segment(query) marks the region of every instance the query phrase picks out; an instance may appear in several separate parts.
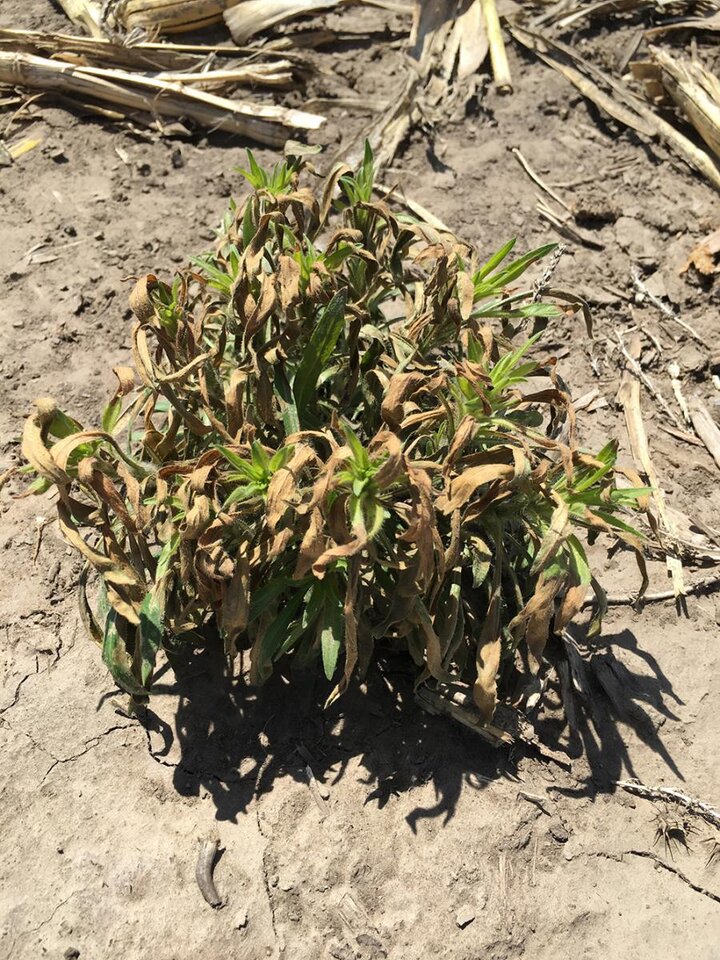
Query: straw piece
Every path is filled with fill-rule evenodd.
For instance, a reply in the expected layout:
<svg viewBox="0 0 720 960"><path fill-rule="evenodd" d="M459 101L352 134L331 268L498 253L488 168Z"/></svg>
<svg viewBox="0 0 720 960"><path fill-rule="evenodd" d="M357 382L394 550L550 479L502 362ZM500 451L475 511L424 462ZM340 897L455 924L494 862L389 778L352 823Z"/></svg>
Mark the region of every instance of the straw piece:
<svg viewBox="0 0 720 960"><path fill-rule="evenodd" d="M683 62L662 50L652 48L651 53L659 71L659 79L673 100L686 116L706 143L720 157L720 91L717 79L705 69L699 61Z"/></svg>
<svg viewBox="0 0 720 960"><path fill-rule="evenodd" d="M720 469L720 430L705 405L699 400L695 400L691 406L691 416L693 425L698 435Z"/></svg>

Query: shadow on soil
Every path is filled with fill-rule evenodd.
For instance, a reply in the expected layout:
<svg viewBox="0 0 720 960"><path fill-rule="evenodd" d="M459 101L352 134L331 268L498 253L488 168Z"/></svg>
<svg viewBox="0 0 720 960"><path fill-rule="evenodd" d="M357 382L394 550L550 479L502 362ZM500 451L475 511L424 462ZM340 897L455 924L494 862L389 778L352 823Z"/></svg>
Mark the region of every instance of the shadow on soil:
<svg viewBox="0 0 720 960"><path fill-rule="evenodd" d="M444 718L427 715L416 703L412 691L416 672L406 656L387 657L372 666L365 684L356 686L326 711L321 707L330 687L313 671L290 674L276 673L261 690L227 676L221 654L209 648L187 665L176 664L176 680L168 670L155 687L161 695L145 712L144 723L150 733L154 760L174 767L174 786L182 796L196 796L205 789L214 799L217 819L236 821L256 796L271 791L278 776L289 776L308 783L308 766L319 783L333 788L356 758L366 774L367 802L384 806L391 797L431 781L438 801L430 807L416 807L406 819L413 832L421 818L452 818L462 788L481 789L501 777L516 779L515 768L521 750L494 750L470 731ZM602 643L586 644L578 635L582 696L576 700L576 730L570 733L559 689L550 683L536 728L541 741L574 761L584 755L588 763L557 783L567 795L588 796L613 790L615 781L636 774L627 741L629 730L659 755L680 780L682 775L659 735L664 721L678 719L667 703L681 704L655 658L639 648L635 636L628 630L602 638ZM178 704L172 727L153 707L166 715L161 694ZM169 759L175 739L180 751L179 761Z"/></svg>
<svg viewBox="0 0 720 960"><path fill-rule="evenodd" d="M482 743L475 734L444 719L428 715L415 702L412 689L417 669L404 657L385 658L371 667L365 684L354 686L327 711L322 706L330 688L314 671L284 676L277 672L260 691L226 675L222 657L208 649L186 670L176 667L177 682L168 671L155 688L178 703L172 726L158 714L169 714L155 699L145 711L144 724L152 735L152 754L157 761L166 764L175 738L181 755L174 771L174 786L182 796L197 796L202 788L212 795L219 820L235 821L255 796L271 791L278 776L289 776L308 783L308 765L319 782L330 788L344 776L351 761L358 757L367 783L367 802L384 806L390 798L430 781L434 784L437 802L429 808L417 807L407 819L412 830L422 818L452 818L462 786L481 789L500 776L513 777L514 759L505 751L496 751Z"/></svg>
<svg viewBox="0 0 720 960"><path fill-rule="evenodd" d="M562 792L572 795L593 796L599 792L612 792L618 780L636 776L630 741L633 735L659 756L678 779L685 779L664 743L661 732L667 720L680 720L671 705L683 705L656 659L640 647L634 634L629 630L604 635L599 641L587 641L582 632L575 630L577 656L568 658L576 716L575 730L569 730L564 712L547 711L537 726L540 737L556 749L564 750L571 758L586 757L590 775ZM561 692L555 691L559 703Z"/></svg>

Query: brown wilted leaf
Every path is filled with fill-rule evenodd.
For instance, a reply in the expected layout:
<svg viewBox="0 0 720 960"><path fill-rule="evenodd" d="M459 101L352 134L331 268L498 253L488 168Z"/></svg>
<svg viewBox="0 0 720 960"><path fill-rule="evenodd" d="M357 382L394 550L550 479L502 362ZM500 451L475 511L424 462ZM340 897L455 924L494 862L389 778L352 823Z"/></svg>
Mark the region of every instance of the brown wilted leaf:
<svg viewBox="0 0 720 960"><path fill-rule="evenodd" d="M686 273L692 265L703 276L712 276L720 272L720 228L708 234L691 252L686 262L680 270L681 274Z"/></svg>
<svg viewBox="0 0 720 960"><path fill-rule="evenodd" d="M427 377L422 373L405 373L395 374L391 377L389 386L384 397L381 410L383 419L391 428L398 428L402 422L404 414L403 407L404 402L411 398L417 391L427 384Z"/></svg>
<svg viewBox="0 0 720 960"><path fill-rule="evenodd" d="M484 723L491 723L497 704L497 676L499 671L502 648L500 633L501 586L499 572L502 565L496 564L493 582L487 610L477 643L476 656L476 680L473 687L473 699Z"/></svg>
<svg viewBox="0 0 720 960"><path fill-rule="evenodd" d="M152 273L138 279L129 297L129 305L133 312L141 323L145 323L149 321L154 317L155 309L151 297L152 290L156 288L158 283L158 278Z"/></svg>
<svg viewBox="0 0 720 960"><path fill-rule="evenodd" d="M446 494L439 496L436 501L436 507L445 514L449 514L467 504L481 486L498 481L506 482L512 479L514 475L514 466L504 463L489 463L467 468L460 474L451 480Z"/></svg>
<svg viewBox="0 0 720 960"><path fill-rule="evenodd" d="M235 568L232 578L223 591L219 622L226 635L225 642L225 652L227 656L234 657L237 652L236 639L246 630L249 616L249 601L250 565L245 549L241 549L236 557Z"/></svg>
<svg viewBox="0 0 720 960"><path fill-rule="evenodd" d="M523 640L527 645L531 670L535 673L539 671L545 646L549 637L549 627L554 609L554 600L563 585L563 579L559 577L546 578L541 575L534 593L525 606L509 624L509 629L519 640Z"/></svg>

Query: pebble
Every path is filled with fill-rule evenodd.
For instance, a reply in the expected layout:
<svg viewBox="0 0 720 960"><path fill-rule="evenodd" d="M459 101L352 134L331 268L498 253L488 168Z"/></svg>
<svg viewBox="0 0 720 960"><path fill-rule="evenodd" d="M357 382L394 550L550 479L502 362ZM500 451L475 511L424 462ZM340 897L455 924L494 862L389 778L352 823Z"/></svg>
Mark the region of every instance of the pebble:
<svg viewBox="0 0 720 960"><path fill-rule="evenodd" d="M678 354L678 361L682 371L688 371L692 373L701 373L707 367L709 358L707 351L703 351L694 343L687 342L681 348Z"/></svg>
<svg viewBox="0 0 720 960"><path fill-rule="evenodd" d="M235 918L234 923L234 927L239 930L245 928L248 923L248 916L247 909L243 907L238 912Z"/></svg>
<svg viewBox="0 0 720 960"><path fill-rule="evenodd" d="M461 929L463 929L473 922L476 917L475 911L467 905L460 908L457 912L455 917L457 926Z"/></svg>
<svg viewBox="0 0 720 960"><path fill-rule="evenodd" d="M549 829L549 833L556 842L561 843L567 843L570 837L570 835L567 829L561 822L551 823Z"/></svg>

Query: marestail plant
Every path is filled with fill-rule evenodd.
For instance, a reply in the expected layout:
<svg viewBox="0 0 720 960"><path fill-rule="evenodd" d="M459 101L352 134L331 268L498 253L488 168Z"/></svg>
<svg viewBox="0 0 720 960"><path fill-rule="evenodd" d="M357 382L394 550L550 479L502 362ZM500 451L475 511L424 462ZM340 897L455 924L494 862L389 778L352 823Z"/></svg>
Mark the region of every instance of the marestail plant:
<svg viewBox="0 0 720 960"><path fill-rule="evenodd" d="M249 680L262 684L282 656L317 662L334 685L330 701L367 670L376 647L390 645L406 650L418 667L418 683L459 679L472 684L478 710L489 721L499 698L515 701L541 669L546 642L577 615L590 589L598 595L597 632L604 593L591 573L584 543L603 533L640 551L640 536L623 515L643 507L647 491L633 472L619 469L613 441L592 455L577 446L574 407L553 359L534 358L532 349L549 319L570 324L573 308L542 300L541 285L524 285L522 275L554 250L552 243L517 257L512 239L485 261L458 237L399 213L390 196L375 197L372 154L368 148L358 171L337 165L316 191L317 174L304 156L290 156L267 172L248 153L250 194L225 215L215 248L167 283L151 274L138 280L130 299L136 318L132 333L134 368L115 367L118 386L97 427L87 429L46 397L24 426L23 454L36 477L28 491L55 493L60 531L99 576L101 591L93 611L81 587L84 618L117 685L138 699L150 694L158 656L220 640L230 662L249 650Z"/></svg>

